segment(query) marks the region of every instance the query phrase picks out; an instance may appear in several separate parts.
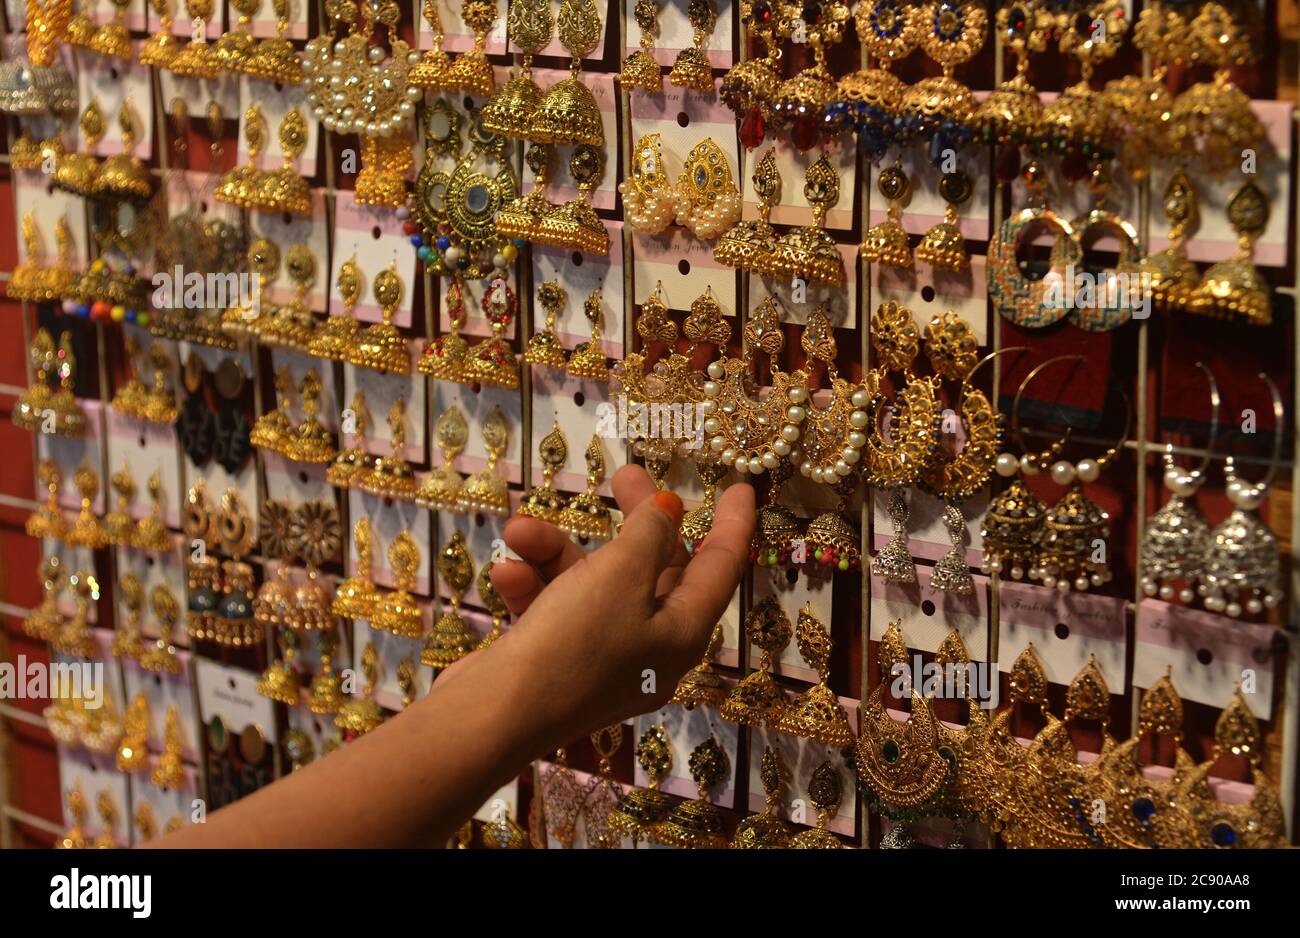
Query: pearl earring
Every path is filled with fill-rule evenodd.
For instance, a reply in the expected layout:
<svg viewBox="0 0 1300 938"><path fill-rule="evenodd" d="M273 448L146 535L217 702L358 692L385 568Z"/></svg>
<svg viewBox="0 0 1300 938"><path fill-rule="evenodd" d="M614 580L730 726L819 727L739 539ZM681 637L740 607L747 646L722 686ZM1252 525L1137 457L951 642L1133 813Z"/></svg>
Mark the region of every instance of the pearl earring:
<svg viewBox="0 0 1300 938"><path fill-rule="evenodd" d="M1206 608L1236 618L1244 611L1253 614L1276 607L1283 597L1280 562L1276 537L1256 512L1266 496L1278 467L1281 453L1284 414L1281 396L1275 382L1262 372L1258 377L1266 383L1272 396L1275 419L1275 438L1272 458L1265 478L1257 482L1250 482L1237 476L1233 457L1227 457L1225 463L1226 493L1234 508L1227 518L1210 532L1205 555L1203 582L1198 590L1204 598Z"/></svg>
<svg viewBox="0 0 1300 938"><path fill-rule="evenodd" d="M1198 583L1204 576L1206 551L1211 529L1194 501L1194 495L1203 483L1218 430L1220 395L1214 376L1202 362L1196 366L1204 372L1210 385L1211 425L1206 454L1197 468L1189 471L1175 465L1172 444L1168 444L1164 457L1164 485L1173 493L1168 502L1150 518L1144 533L1140 557L1140 573L1144 595L1170 601L1176 597L1182 604L1189 604L1195 599ZM1175 590L1174 581L1182 581L1182 589Z"/></svg>

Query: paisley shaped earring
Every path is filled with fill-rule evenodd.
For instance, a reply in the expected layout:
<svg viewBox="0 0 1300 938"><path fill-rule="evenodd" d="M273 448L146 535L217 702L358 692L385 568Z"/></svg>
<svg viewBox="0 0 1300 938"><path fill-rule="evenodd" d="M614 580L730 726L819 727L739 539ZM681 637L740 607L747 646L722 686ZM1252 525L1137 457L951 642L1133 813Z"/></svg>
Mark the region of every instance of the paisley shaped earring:
<svg viewBox="0 0 1300 938"><path fill-rule="evenodd" d="M565 499L552 487L552 480L555 474L561 470L567 461L568 451L567 442L556 420L552 428L539 443L538 452L541 463L542 483L526 491L516 512L520 515L557 524L565 507Z"/></svg>
<svg viewBox="0 0 1300 938"><path fill-rule="evenodd" d="M795 698L783 712L776 727L781 732L807 739L837 750L852 746L855 740L845 710L828 684L830 658L832 647L830 631L812 611L811 603L806 603L798 616L795 635L801 658L818 674L819 682Z"/></svg>
<svg viewBox="0 0 1300 938"><path fill-rule="evenodd" d="M792 828L776 812L781 799L781 788L788 775L788 770L778 750L767 744L760 758L759 776L765 793L765 808L763 812L746 817L739 824L730 846L739 849L783 849L791 846Z"/></svg>
<svg viewBox="0 0 1300 938"><path fill-rule="evenodd" d="M518 74L514 74L506 84L498 88L482 111L481 120L486 130L510 137L527 139L530 133L534 114L544 94L532 78L532 59L550 43L554 25L549 0L519 0L509 4L507 12L507 31L510 43L523 53Z"/></svg>
<svg viewBox="0 0 1300 938"><path fill-rule="evenodd" d="M767 725L777 729L788 705L785 693L775 682L771 673L774 660L789 643L793 630L786 614L774 597L766 597L751 609L745 620L745 630L750 642L761 651L759 666L747 675L733 688L719 712L723 719L751 727Z"/></svg>
<svg viewBox="0 0 1300 938"><path fill-rule="evenodd" d="M441 413L435 423L435 439L442 456L441 465L430 473L421 484L415 495L416 504L432 510L458 510L464 479L454 468L454 461L464 449L468 440L468 424L459 406L453 404Z"/></svg>

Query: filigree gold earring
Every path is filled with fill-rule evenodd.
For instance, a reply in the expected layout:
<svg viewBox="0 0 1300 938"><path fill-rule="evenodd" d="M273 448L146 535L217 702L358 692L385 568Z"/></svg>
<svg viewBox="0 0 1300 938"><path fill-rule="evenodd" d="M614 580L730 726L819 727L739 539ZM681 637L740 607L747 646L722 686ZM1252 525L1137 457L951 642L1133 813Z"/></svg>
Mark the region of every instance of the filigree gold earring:
<svg viewBox="0 0 1300 938"><path fill-rule="evenodd" d="M752 179L758 201L758 218L752 221L740 220L720 238L714 249L714 259L724 265L754 272L764 276L777 277L781 275L780 265L776 261L776 233L770 223L771 210L780 202L782 182L776 162L774 149L769 148L757 162Z"/></svg>
<svg viewBox="0 0 1300 938"><path fill-rule="evenodd" d="M1258 517L1257 510L1266 497L1280 461L1284 421L1282 399L1274 382L1266 373L1257 375L1267 385L1272 397L1274 420L1274 446L1269 468L1264 479L1251 483L1237 475L1234 457L1226 456L1224 470L1227 497L1234 507L1232 512L1210 532L1206 550L1203 589L1198 587L1207 609L1236 618L1244 611L1253 615L1278 606L1284 597L1277 541L1271 529Z"/></svg>
<svg viewBox="0 0 1300 938"><path fill-rule="evenodd" d="M164 750L154 767L151 777L152 784L163 790L180 790L184 781L184 767L182 759L182 745L180 725L180 713L177 705L171 704L166 711L164 726Z"/></svg>
<svg viewBox="0 0 1300 938"><path fill-rule="evenodd" d="M319 714L336 714L347 701L342 689L342 680L339 674L334 670L333 661L339 647L339 637L335 628L331 627L321 633L320 644L321 671L312 679L309 689L307 706L311 712Z"/></svg>
<svg viewBox="0 0 1300 938"><path fill-rule="evenodd" d="M663 79L660 66L654 55L656 39L659 32L659 0L637 0L633 10L634 18L640 30L639 47L625 59L616 80L628 91L640 90L650 94L658 94L663 92Z"/></svg>
<svg viewBox="0 0 1300 938"><path fill-rule="evenodd" d="M1122 394L1125 405L1125 427L1119 441L1098 457L1082 459L1076 464L1057 459L1050 467L1040 464L1037 468L1049 470L1053 482L1068 487L1066 494L1044 513L1042 523L1043 527L1034 545L1035 561L1027 571L1028 578L1040 581L1043 586L1067 592L1072 588L1079 591L1104 584L1113 576L1106 561L1103 547L1110 535L1109 515L1083 494L1083 483L1096 481L1104 469L1116 460L1127 438L1132 418L1127 396ZM1012 410L1012 428L1024 449L1023 439L1020 434L1019 405L1026 386L1039 372L1055 362L1075 358L1064 356L1043 362L1029 373L1018 391Z"/></svg>
<svg viewBox="0 0 1300 938"><path fill-rule="evenodd" d="M480 600L491 616L491 625L489 630L480 641L476 648L477 651L485 650L503 634L504 623L510 614L509 608L493 584L491 578L492 562L481 565L476 581L476 587Z"/></svg>
<svg viewBox="0 0 1300 938"><path fill-rule="evenodd" d="M350 487L354 480L373 470L375 458L365 449L364 443L370 424L369 410L363 390L357 389L344 416L351 416L353 426L351 446L340 450L326 471L326 481L336 487L346 489Z"/></svg>
<svg viewBox="0 0 1300 938"><path fill-rule="evenodd" d="M622 793L622 788L612 775L612 758L621 746L623 735L623 724L616 723L590 734L590 739L598 760L597 772L589 781L584 791L582 809L586 846L590 849L607 849L618 848L621 843L620 833L610 825L610 818L617 807Z"/></svg>
<svg viewBox="0 0 1300 938"><path fill-rule="evenodd" d="M488 285L482 303L482 308L492 330L492 336L471 348L465 364L469 380L513 390L519 386L519 371L515 353L503 335L518 313L518 299L507 281L505 268L498 268Z"/></svg>
<svg viewBox="0 0 1300 938"><path fill-rule="evenodd" d="M741 821L731 842L731 848L748 849L784 849L791 845L792 830L790 825L778 816L776 812L781 800L781 789L788 776L788 771L778 750L768 744L760 757L760 778L765 794L765 810L761 813L749 816Z"/></svg>
<svg viewBox="0 0 1300 938"><path fill-rule="evenodd" d="M751 727L766 725L778 728L788 705L785 693L775 682L771 673L774 660L789 643L793 630L786 614L775 598L767 597L756 604L746 617L745 630L750 642L761 651L759 666L747 675L732 689L720 710L723 719Z"/></svg>
<svg viewBox="0 0 1300 938"><path fill-rule="evenodd" d="M558 38L571 55L571 76L548 88L533 114L527 139L545 143L589 144L593 147L603 147L605 142L600 110L593 94L580 78L583 57L597 46L601 38L603 26L595 0L561 0L557 22Z"/></svg>
<svg viewBox="0 0 1300 938"><path fill-rule="evenodd" d="M74 787L67 795L66 801L68 812L72 819L72 824L62 835L57 842L57 847L61 849L84 849L88 848L89 843L84 830L88 814L84 796L79 787Z"/></svg>
<svg viewBox="0 0 1300 938"><path fill-rule="evenodd" d="M461 14L465 23L474 32L474 44L452 62L447 74L447 82L449 86L480 97L490 97L495 91L495 82L493 68L487 59L485 50L488 36L496 22L497 14L497 4L480 0L463 0Z"/></svg>
<svg viewBox="0 0 1300 938"><path fill-rule="evenodd" d="M139 520L133 533L131 546L151 552L160 553L170 550L174 539L166 525L163 513L163 498L162 483L160 471L156 470L149 478L147 485L151 505L149 515Z"/></svg>
<svg viewBox="0 0 1300 938"><path fill-rule="evenodd" d="M124 735L115 755L115 763L119 771L126 773L135 772L146 766L149 753L148 742L150 731L151 717L148 693L141 691L133 699L124 718Z"/></svg>
<svg viewBox="0 0 1300 938"><path fill-rule="evenodd" d="M467 445L469 428L463 413L458 405L453 404L440 414L434 426L435 440L442 455L441 465L430 473L421 483L414 500L418 505L435 510L458 510L464 479L454 468L454 461Z"/></svg>
<svg viewBox="0 0 1300 938"><path fill-rule="evenodd" d="M176 675L182 671L182 665L177 655L177 649L172 638L172 634L180 614L179 603L169 588L162 584L158 584L150 592L150 608L159 625L159 638L138 657L143 670Z"/></svg>
<svg viewBox="0 0 1300 938"><path fill-rule="evenodd" d="M698 787L698 797L689 801L678 802L656 829L655 836L659 843L685 849L718 849L726 846L728 841L724 832L724 818L720 809L708 800L709 793L724 783L730 775L731 765L729 757L711 733L708 738L696 746L691 752L689 763L692 778Z"/></svg>
<svg viewBox="0 0 1300 938"><path fill-rule="evenodd" d="M606 541L613 537L613 526L610 510L598 493L599 486L603 483L606 472L605 458L601 446L599 433L593 437L584 454L587 466L587 491L574 495L560 513L556 523L560 529L583 540Z"/></svg>
<svg viewBox="0 0 1300 938"><path fill-rule="evenodd" d="M404 455L406 444L406 404L404 396L394 399L387 421L390 429L390 454L376 458L371 471L358 474L352 486L370 495L404 501L413 501L419 488L414 471Z"/></svg>
<svg viewBox="0 0 1300 938"><path fill-rule="evenodd" d="M803 193L813 212L813 224L794 228L777 238L772 263L775 277L804 279L837 287L842 286L846 280L843 259L835 240L825 228L826 213L839 201L840 181L838 173L824 154L806 170Z"/></svg>
<svg viewBox="0 0 1300 938"><path fill-rule="evenodd" d="M448 606L435 622L433 629L426 640L421 653L421 663L438 672L448 667L475 650L479 643L479 637L460 615L460 607L464 596L474 581L474 565L461 532L455 531L438 553L436 565L438 573L446 584L449 592Z"/></svg>
<svg viewBox="0 0 1300 938"><path fill-rule="evenodd" d="M412 66L408 74L408 83L418 88L436 90L449 90L454 87L450 77L451 60L444 48L444 32L437 0L424 0L421 5L421 13L430 28L432 47L424 52ZM510 34L511 41L518 44L512 27ZM513 26L513 18L507 20Z"/></svg>
<svg viewBox="0 0 1300 938"><path fill-rule="evenodd" d="M557 524L565 507L565 498L552 487L552 478L566 465L568 454L568 444L556 420L551 431L546 434L539 443L538 449L539 459L542 465L542 483L526 491L516 512L520 515Z"/></svg>
<svg viewBox="0 0 1300 938"><path fill-rule="evenodd" d="M647 776L647 788L637 787L625 794L609 817L609 827L615 832L632 839L634 844L641 840L656 843L660 824L668 815L672 807L672 798L658 788L661 780L670 770L673 763L672 750L663 724L654 724L642 733L635 749L636 761Z"/></svg>
<svg viewBox="0 0 1300 938"><path fill-rule="evenodd" d="M582 809L583 793L572 770L568 765L566 748L561 747L555 751L554 759L542 775L540 781L546 832L553 839L564 849L571 848L576 838L577 824Z"/></svg>
<svg viewBox="0 0 1300 938"><path fill-rule="evenodd" d="M339 266L335 282L344 307L342 315L328 317L316 331L308 346L308 353L314 356L337 361L346 361L349 349L355 344L361 327L352 314L362 292L362 274L354 254Z"/></svg>
<svg viewBox="0 0 1300 938"><path fill-rule="evenodd" d="M783 712L776 727L781 732L811 740L834 749L843 749L853 745L854 737L848 721L847 713L828 684L830 658L832 647L830 631L813 612L810 603L806 603L798 615L795 636L801 657L818 675L818 683L796 697Z"/></svg>
<svg viewBox="0 0 1300 938"><path fill-rule="evenodd" d="M1026 347L1003 348L975 361L976 348L968 324L949 313L933 319L926 330L926 346L932 365L940 376L950 380L962 379L958 396L960 417L965 431L965 441L960 452L951 456L942 450L920 476L918 484L944 502L943 519L953 546L935 565L929 582L932 590L968 595L974 592L974 584L965 555L966 522L960 505L983 487L992 474L1002 439L1001 418L982 391L971 384L976 371L999 355L1011 352L1026 351Z"/></svg>
<svg viewBox="0 0 1300 938"><path fill-rule="evenodd" d="M843 787L839 773L830 760L825 760L816 767L811 774L808 787L809 801L817 810L816 827L800 832L792 838L789 847L796 849L843 849L844 845L826 828L837 812L843 797Z"/></svg>
<svg viewBox="0 0 1300 938"><path fill-rule="evenodd" d="M402 300L405 288L394 261L376 276L372 288L375 299L381 308L382 320L363 328L347 351L346 360L351 364L393 374L409 374L411 370L410 353L406 340L393 324L393 319Z"/></svg>
<svg viewBox="0 0 1300 938"><path fill-rule="evenodd" d="M409 531L402 531L389 545L387 555L393 575L394 589L376 594L370 615L371 628L382 630L403 638L419 638L423 632L423 615L410 592L414 585L421 558L420 550Z"/></svg>
<svg viewBox="0 0 1300 938"><path fill-rule="evenodd" d="M118 847L117 837L115 831L117 820L117 809L111 793L108 789L103 789L97 797L96 804L103 827L102 832L94 840L92 847L98 849L114 849Z"/></svg>
<svg viewBox="0 0 1300 938"><path fill-rule="evenodd" d="M791 141L799 151L807 151L818 143L825 109L834 96L835 84L826 61L826 49L841 42L850 13L847 0L824 0L815 7L805 7L782 3L780 14L789 22L792 33L797 30L811 50L813 63L779 84L769 102L773 124L777 129L790 128ZM802 21L802 29L796 24L795 20Z"/></svg>
<svg viewBox="0 0 1300 938"><path fill-rule="evenodd" d="M717 12L712 0L689 0L687 7L687 17L693 29L692 45L679 53L669 74L669 82L675 86L705 94L711 94L714 89L712 70L705 48L717 21Z"/></svg>
<svg viewBox="0 0 1300 938"><path fill-rule="evenodd" d="M368 518L362 518L354 525L354 540L357 556L351 575L337 586L331 605L332 614L343 618L366 621L371 620L378 593L371 576L373 544L372 524Z"/></svg>
<svg viewBox="0 0 1300 938"><path fill-rule="evenodd" d="M668 228L676 214L676 193L669 183L668 173L663 158L662 137L659 133L645 134L639 139L633 152L631 170L628 179L618 185L624 200L628 221L633 227L648 234L660 234Z"/></svg>
<svg viewBox="0 0 1300 938"><path fill-rule="evenodd" d="M460 332L466 320L462 279L455 275L445 290L445 299L450 328L449 332L438 336L425 346L417 364L418 371L422 374L449 382L466 384L470 382L467 361L470 346Z"/></svg>
<svg viewBox="0 0 1300 938"><path fill-rule="evenodd" d="M487 465L467 478L461 489L457 504L459 510L467 513L478 512L503 517L509 514L510 498L507 480L497 471L498 463L506 451L508 440L508 427L505 416L499 406L495 405L481 423L480 431L487 454Z"/></svg>
<svg viewBox="0 0 1300 938"><path fill-rule="evenodd" d="M383 712L372 697L380 679L381 671L378 652L373 644L368 644L361 655L361 667L365 682L362 696L353 698L345 703L336 715L334 725L343 732L344 739L349 741L373 730L383 723Z"/></svg>
<svg viewBox="0 0 1300 938"><path fill-rule="evenodd" d="M318 418L322 388L320 379L315 369L306 371L299 389L303 419L290 436L284 454L293 460L317 464L332 463L337 456L337 450L334 438Z"/></svg>
<svg viewBox="0 0 1300 938"><path fill-rule="evenodd" d="M549 0L518 0L509 5L507 12L507 29L510 42L523 53L518 74L514 74L505 85L497 89L492 98L482 109L481 122L487 130L510 137L527 139L531 131L533 116L544 95L532 77L532 59L550 43L554 25Z"/></svg>
<svg viewBox="0 0 1300 938"><path fill-rule="evenodd" d="M74 484L80 497L81 506L77 516L69 527L63 539L68 546L97 550L107 545L107 536L99 520L94 513L93 506L100 489L99 475L87 465L81 465L73 475Z"/></svg>
<svg viewBox="0 0 1300 938"><path fill-rule="evenodd" d="M566 368L567 356L556 330L556 322L567 301L567 293L557 280L552 279L544 282L538 287L537 298L546 315L544 329L530 337L523 357L527 364L544 366L557 369Z"/></svg>
<svg viewBox="0 0 1300 938"><path fill-rule="evenodd" d="M580 343L573 349L567 364L567 372L570 376L598 382L608 382L610 370L601 344L602 338L602 291L596 288L584 301L583 310L590 327L591 337L588 341Z"/></svg>
<svg viewBox="0 0 1300 938"><path fill-rule="evenodd" d="M62 562L57 554L51 554L41 563L40 572L42 581L43 599L24 621L23 626L24 633L31 638L43 641L51 641L56 634L61 623L61 615L59 611L58 598L67 584L67 577L63 571Z"/></svg>

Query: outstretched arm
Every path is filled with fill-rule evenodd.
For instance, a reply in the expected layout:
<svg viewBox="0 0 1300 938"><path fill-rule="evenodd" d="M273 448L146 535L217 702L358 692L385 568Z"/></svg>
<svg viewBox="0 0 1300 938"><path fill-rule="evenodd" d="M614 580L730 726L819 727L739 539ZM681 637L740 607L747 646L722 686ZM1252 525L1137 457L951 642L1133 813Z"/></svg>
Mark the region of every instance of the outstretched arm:
<svg viewBox="0 0 1300 938"><path fill-rule="evenodd" d="M680 541L681 499L659 492L641 467L625 467L613 477L615 496L627 518L614 540L588 556L553 526L527 518L512 519L505 528L506 543L523 558L494 565L492 579L517 620L513 626L485 651L471 655L443 674L426 696L372 732L215 814L206 821L148 844L157 847L390 847L440 845L496 791L531 761L594 730L664 705L679 678L700 658L743 573L754 522L754 495L748 485L731 485L717 503L713 530L689 559ZM655 671L658 694L642 693L644 670Z"/></svg>

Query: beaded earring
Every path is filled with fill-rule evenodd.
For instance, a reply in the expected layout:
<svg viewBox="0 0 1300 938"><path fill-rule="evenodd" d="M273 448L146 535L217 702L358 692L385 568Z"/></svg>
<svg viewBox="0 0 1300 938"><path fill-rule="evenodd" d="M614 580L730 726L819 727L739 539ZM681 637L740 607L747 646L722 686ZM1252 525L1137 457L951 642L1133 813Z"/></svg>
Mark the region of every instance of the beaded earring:
<svg viewBox="0 0 1300 938"><path fill-rule="evenodd" d="M588 489L574 496L560 513L556 523L561 530L582 540L605 541L613 537L613 525L610 510L598 493L598 488L604 481L606 470L605 458L601 447L599 433L592 438L585 452Z"/></svg>

